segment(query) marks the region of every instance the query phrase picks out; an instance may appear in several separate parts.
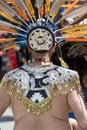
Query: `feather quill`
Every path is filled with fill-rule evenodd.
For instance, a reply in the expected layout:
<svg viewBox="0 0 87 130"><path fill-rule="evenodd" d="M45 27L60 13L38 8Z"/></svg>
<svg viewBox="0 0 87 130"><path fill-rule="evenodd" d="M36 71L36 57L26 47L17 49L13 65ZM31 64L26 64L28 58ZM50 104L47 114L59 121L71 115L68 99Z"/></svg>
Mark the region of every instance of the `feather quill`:
<svg viewBox="0 0 87 130"><path fill-rule="evenodd" d="M65 40L72 42L87 42L87 37L85 38L86 37L81 38L83 37L80 38L70 37L69 38L65 38Z"/></svg>
<svg viewBox="0 0 87 130"><path fill-rule="evenodd" d="M49 16L53 17L52 18L53 20L55 16L56 17L58 11L61 5L62 1L63 0L55 0L52 5L50 11Z"/></svg>
<svg viewBox="0 0 87 130"><path fill-rule="evenodd" d="M22 23L16 20L12 17L5 13L4 11L0 10L0 15L11 22L17 24L22 25Z"/></svg>
<svg viewBox="0 0 87 130"><path fill-rule="evenodd" d="M29 19L21 3L20 4L17 0L13 1L15 0L5 0L5 2L9 3L10 2L14 8L16 10L14 11L18 11L17 12L23 19L24 20L28 22L29 20Z"/></svg>
<svg viewBox="0 0 87 130"><path fill-rule="evenodd" d="M33 23L34 23L34 22L30 13L26 5L26 4L25 0L20 0L24 7L29 17Z"/></svg>
<svg viewBox="0 0 87 130"><path fill-rule="evenodd" d="M5 8L15 15L18 19L24 23L28 28L29 26L17 13L14 9L5 2L3 1L5 0L1 1L3 0L0 0L0 4L1 2L4 7L5 5Z"/></svg>
<svg viewBox="0 0 87 130"><path fill-rule="evenodd" d="M72 22L71 21L70 25L74 25L80 23L78 22L85 20L83 19L87 18L87 13L84 13L84 14L78 17Z"/></svg>
<svg viewBox="0 0 87 130"><path fill-rule="evenodd" d="M17 31L13 29L7 27L1 26L0 27L0 31L4 31L12 33L17 34Z"/></svg>
<svg viewBox="0 0 87 130"><path fill-rule="evenodd" d="M68 9L64 11L62 15L64 16L68 14L72 9L80 0L75 0L69 7Z"/></svg>
<svg viewBox="0 0 87 130"><path fill-rule="evenodd" d="M37 7L39 9L42 5L44 1L45 0L35 0L35 7Z"/></svg>
<svg viewBox="0 0 87 130"><path fill-rule="evenodd" d="M25 0L25 3L28 10L33 19L36 21L36 17L35 14L34 9L30 0Z"/></svg>
<svg viewBox="0 0 87 130"><path fill-rule="evenodd" d="M9 43L11 44L7 44L3 46L4 45L0 46L0 50L4 51L8 50L12 48L17 48L17 47L16 43Z"/></svg>
<svg viewBox="0 0 87 130"><path fill-rule="evenodd" d="M86 14L87 12L87 3L84 4L78 8L76 9L75 9L69 13L67 15L62 17L61 19L56 22L56 24L58 24L64 19L66 19L67 20L69 24L73 22L70 21L78 18L76 17L81 17L81 16Z"/></svg>
<svg viewBox="0 0 87 130"><path fill-rule="evenodd" d="M74 10L65 16L64 18L69 19L69 18L74 19L79 16L83 15L83 14L87 13L87 3L84 4L84 5Z"/></svg>
<svg viewBox="0 0 87 130"><path fill-rule="evenodd" d="M49 16L50 8L50 4L51 4L50 0L45 0L45 15L48 16Z"/></svg>
<svg viewBox="0 0 87 130"><path fill-rule="evenodd" d="M40 8L42 7L44 0L35 0L35 7L39 8L38 9L38 13L39 19L41 15L40 12Z"/></svg>
<svg viewBox="0 0 87 130"><path fill-rule="evenodd" d="M24 32L27 33L29 33L27 31L21 28L10 23L6 22L2 20L0 20L0 27L4 27L13 29L17 31L19 30Z"/></svg>
<svg viewBox="0 0 87 130"><path fill-rule="evenodd" d="M11 42L17 39L15 38L0 38L0 43L5 43L3 42L7 43L5 42Z"/></svg>
<svg viewBox="0 0 87 130"><path fill-rule="evenodd" d="M0 9L4 11L6 14L7 12L7 16L8 15L11 17L15 17L15 14L13 13L3 4L1 0L0 1Z"/></svg>
<svg viewBox="0 0 87 130"><path fill-rule="evenodd" d="M82 31L77 31L69 33L63 34L61 35L66 36L70 37L69 36L71 37L76 36L77 37L86 36L87 34L87 30L80 30Z"/></svg>
<svg viewBox="0 0 87 130"><path fill-rule="evenodd" d="M64 29L61 30L62 33L67 33L79 30L83 29L81 30L86 29L87 29L87 24L83 24L81 25L74 26L72 27L68 27Z"/></svg>

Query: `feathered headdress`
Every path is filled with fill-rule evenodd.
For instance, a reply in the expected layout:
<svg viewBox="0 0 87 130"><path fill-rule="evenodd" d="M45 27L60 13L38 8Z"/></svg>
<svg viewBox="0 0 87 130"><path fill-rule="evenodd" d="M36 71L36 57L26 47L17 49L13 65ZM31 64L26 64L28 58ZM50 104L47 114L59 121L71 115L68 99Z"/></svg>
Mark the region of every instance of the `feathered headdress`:
<svg viewBox="0 0 87 130"><path fill-rule="evenodd" d="M30 47L30 48L37 52L45 52L50 50L55 42L60 44L57 45L63 45L63 43L62 41L66 40L67 41L78 41L82 40L87 42L87 23L84 23L78 24L82 21L87 17L87 3L85 3L80 0L0 0L0 30L4 32L5 31L9 33L10 35L10 37L6 38L0 38L0 49L5 50L10 48L14 48L17 45L21 47L26 45L27 43Z"/></svg>

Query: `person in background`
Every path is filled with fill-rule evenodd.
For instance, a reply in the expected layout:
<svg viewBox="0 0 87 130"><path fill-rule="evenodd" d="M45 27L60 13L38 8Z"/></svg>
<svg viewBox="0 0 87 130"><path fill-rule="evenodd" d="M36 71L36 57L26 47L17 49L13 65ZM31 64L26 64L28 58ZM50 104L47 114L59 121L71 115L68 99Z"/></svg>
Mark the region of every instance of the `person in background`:
<svg viewBox="0 0 87 130"><path fill-rule="evenodd" d="M82 91L80 93L84 101L86 108L87 110L87 62L86 57L82 56L77 56L77 57L70 59L66 58L66 61L70 68L70 69L74 70L78 72L80 78L80 82L82 89ZM78 122L77 124L75 115L71 112L70 111L69 116L70 122L73 128L73 129L77 129L78 125Z"/></svg>

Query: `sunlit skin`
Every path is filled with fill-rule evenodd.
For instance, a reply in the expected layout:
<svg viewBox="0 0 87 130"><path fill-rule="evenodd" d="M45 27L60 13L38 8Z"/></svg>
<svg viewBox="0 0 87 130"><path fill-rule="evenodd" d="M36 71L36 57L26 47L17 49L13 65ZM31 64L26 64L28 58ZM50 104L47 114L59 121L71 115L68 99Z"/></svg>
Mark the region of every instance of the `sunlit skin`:
<svg viewBox="0 0 87 130"><path fill-rule="evenodd" d="M20 101L16 99L15 98L15 92L11 97L7 94L6 89L0 89L0 117L3 114L7 107L11 104L14 118L15 122L14 129L12 130L72 130L70 126L69 120L68 117L68 112L70 107L71 107L75 114L80 128L79 130L87 130L87 112L85 108L85 106L81 97L77 92L76 90L71 92L67 95L59 95L58 91L55 90L56 94L57 95L53 98L51 106L51 109L38 116L33 116L31 113L27 112L22 108L21 107L21 99ZM30 64L34 66L36 65L38 66L42 66L42 65L46 66L47 64L48 63L38 61L33 63L31 62ZM47 58L49 62L51 52L48 53L39 55L39 58ZM32 51L32 58L34 59L38 57L38 54Z"/></svg>
<svg viewBox="0 0 87 130"><path fill-rule="evenodd" d="M87 88L87 74L84 74L82 78L82 83L84 88ZM87 110L87 106L86 104L86 108Z"/></svg>

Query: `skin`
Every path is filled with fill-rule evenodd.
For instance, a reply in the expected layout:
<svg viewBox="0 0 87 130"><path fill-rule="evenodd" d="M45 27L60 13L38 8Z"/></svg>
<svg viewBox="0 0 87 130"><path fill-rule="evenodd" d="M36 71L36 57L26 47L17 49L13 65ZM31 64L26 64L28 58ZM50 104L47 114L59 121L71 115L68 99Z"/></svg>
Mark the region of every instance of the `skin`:
<svg viewBox="0 0 87 130"><path fill-rule="evenodd" d="M82 85L85 87L83 88L87 88L87 74L84 74L82 78ZM87 110L87 106L86 104L86 108Z"/></svg>
<svg viewBox="0 0 87 130"><path fill-rule="evenodd" d="M79 125L80 130L87 130L87 112L85 108L85 106L81 97L77 92L77 91L70 92L68 95L59 95L59 93L55 90L56 91L56 95L53 99L52 102L51 109L38 116L34 116L30 113L27 112L21 108L21 101L15 99L15 92L14 95L10 97L4 89L0 89L0 117L3 114L7 107L11 104L14 117L15 123L14 130L71 130L71 129L68 117L68 112L70 107L71 107L75 114L77 119L77 121ZM35 53L36 52L31 52L32 56L33 59L37 58L39 56L39 58L46 57L47 59L51 59L50 58L51 53L48 53L39 55ZM47 65L47 63L43 62L37 62L35 63L31 63L31 65L39 65L37 66L43 65Z"/></svg>
<svg viewBox="0 0 87 130"><path fill-rule="evenodd" d="M73 130L79 130L77 121L75 119L71 118L69 119L72 129ZM86 88L87 86L87 73L83 74L82 79L81 77L82 86ZM80 94L84 100L83 96L83 93L81 91ZM86 108L87 110L87 105L85 103Z"/></svg>

